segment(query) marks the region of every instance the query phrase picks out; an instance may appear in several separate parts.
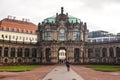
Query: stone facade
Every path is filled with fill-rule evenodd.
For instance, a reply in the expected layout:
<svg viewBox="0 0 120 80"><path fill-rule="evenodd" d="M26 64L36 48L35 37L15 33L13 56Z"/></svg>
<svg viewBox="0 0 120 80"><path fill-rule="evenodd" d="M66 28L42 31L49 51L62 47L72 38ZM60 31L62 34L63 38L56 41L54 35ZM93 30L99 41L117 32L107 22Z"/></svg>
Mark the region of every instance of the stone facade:
<svg viewBox="0 0 120 80"><path fill-rule="evenodd" d="M63 8L61 8L61 12L58 16L58 12L55 17L51 17L44 20L41 25L39 22L38 27L38 31L37 29L38 37L38 44L40 52L42 56L42 62L45 63L60 63L66 61L64 60L68 60L72 63L83 63L83 53L85 58L86 58L85 51L85 43L87 42L88 36L88 31L86 23L81 22L77 21L80 19L73 17L69 16L68 13L64 14L63 12ZM62 57L62 53L59 51L64 51L63 55Z"/></svg>
<svg viewBox="0 0 120 80"><path fill-rule="evenodd" d="M61 12L60 14L56 13L56 16L47 18L41 23L38 24L38 28L36 32L37 34L37 39L38 39L36 44L24 42L24 41L20 43L20 42L9 41L2 39L4 40L0 40L0 64L27 64L54 64L63 63L67 60L71 63L75 64L88 63L109 63L120 64L120 43L119 41L115 42L97 43L98 42L89 43L88 40L88 33L87 24L82 22L80 19L73 17L68 15L68 13L64 14L63 12L64 12L63 8L61 8Z"/></svg>

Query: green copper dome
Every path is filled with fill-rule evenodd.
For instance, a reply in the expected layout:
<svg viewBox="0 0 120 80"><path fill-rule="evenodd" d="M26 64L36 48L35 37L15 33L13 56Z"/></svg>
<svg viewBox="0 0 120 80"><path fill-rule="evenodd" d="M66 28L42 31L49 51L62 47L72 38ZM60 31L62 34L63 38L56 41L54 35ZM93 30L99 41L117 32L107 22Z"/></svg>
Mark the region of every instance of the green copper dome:
<svg viewBox="0 0 120 80"><path fill-rule="evenodd" d="M50 17L49 17L43 20L45 21L43 22L48 23L46 22L51 23L55 23L56 19L56 17L54 16Z"/></svg>
<svg viewBox="0 0 120 80"><path fill-rule="evenodd" d="M69 23L76 23L76 22L80 23L81 20L75 17L69 15L68 18ZM45 21L43 22L48 23L46 22L51 23L55 23L56 21L56 17L54 16L50 17L49 17L43 20Z"/></svg>
<svg viewBox="0 0 120 80"><path fill-rule="evenodd" d="M80 23L81 20L75 17L69 15L68 20L70 23L76 23L76 22Z"/></svg>

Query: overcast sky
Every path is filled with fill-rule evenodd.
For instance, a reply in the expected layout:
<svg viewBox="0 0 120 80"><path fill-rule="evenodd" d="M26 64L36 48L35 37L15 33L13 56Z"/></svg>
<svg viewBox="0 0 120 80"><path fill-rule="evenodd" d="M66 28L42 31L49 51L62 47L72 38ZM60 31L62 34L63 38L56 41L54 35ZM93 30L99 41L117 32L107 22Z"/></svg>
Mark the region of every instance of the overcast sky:
<svg viewBox="0 0 120 80"><path fill-rule="evenodd" d="M7 17L9 15L17 17L15 18L21 20L23 19L21 18L25 18L30 19L30 21L36 24L38 24L38 22L42 22L45 18L50 17L56 15L57 12L60 13L60 8L63 7L64 7L64 13L67 13L68 11L68 14L78 18L82 20L80 21L87 22L87 24L89 31L102 30L108 31L112 33L119 33L120 31L120 0L0 0L0 20Z"/></svg>

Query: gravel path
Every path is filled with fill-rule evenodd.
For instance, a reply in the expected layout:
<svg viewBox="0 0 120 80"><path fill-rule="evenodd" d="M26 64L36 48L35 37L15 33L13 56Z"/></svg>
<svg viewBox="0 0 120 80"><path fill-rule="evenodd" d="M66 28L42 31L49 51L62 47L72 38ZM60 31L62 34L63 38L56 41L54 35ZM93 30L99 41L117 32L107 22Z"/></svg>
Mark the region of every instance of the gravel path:
<svg viewBox="0 0 120 80"><path fill-rule="evenodd" d="M76 72L81 76L85 79L83 80L120 80L120 71L116 72L102 72L93 70L89 68L83 67L85 66L75 65L77 66L72 66L72 69Z"/></svg>
<svg viewBox="0 0 120 80"><path fill-rule="evenodd" d="M0 72L0 76L3 75L1 76L5 76L5 78L1 78L0 80L41 80L50 72L56 67L56 64L55 66L53 65L47 65L43 66L43 65L39 68L35 69L31 71L21 72ZM83 67L85 66L77 65L72 65L71 68L79 75L85 80L120 80L120 71L116 72L102 72L93 70L89 68ZM58 66L60 65L57 65L57 67Z"/></svg>
<svg viewBox="0 0 120 80"><path fill-rule="evenodd" d="M57 66L48 66L44 65L46 66L42 66L39 68L35 69L31 71L21 72L0 72L0 75L7 77L2 79L2 77L0 80L42 80L42 78L44 78L47 74L49 72L54 68Z"/></svg>

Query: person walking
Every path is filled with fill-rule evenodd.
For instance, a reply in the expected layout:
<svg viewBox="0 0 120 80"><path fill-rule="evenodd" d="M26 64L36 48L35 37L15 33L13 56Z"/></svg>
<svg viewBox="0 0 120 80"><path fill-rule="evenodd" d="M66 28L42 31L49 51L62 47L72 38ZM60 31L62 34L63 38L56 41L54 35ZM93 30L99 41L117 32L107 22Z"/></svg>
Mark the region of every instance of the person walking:
<svg viewBox="0 0 120 80"><path fill-rule="evenodd" d="M69 61L66 61L67 72L68 71L70 71L70 65Z"/></svg>

